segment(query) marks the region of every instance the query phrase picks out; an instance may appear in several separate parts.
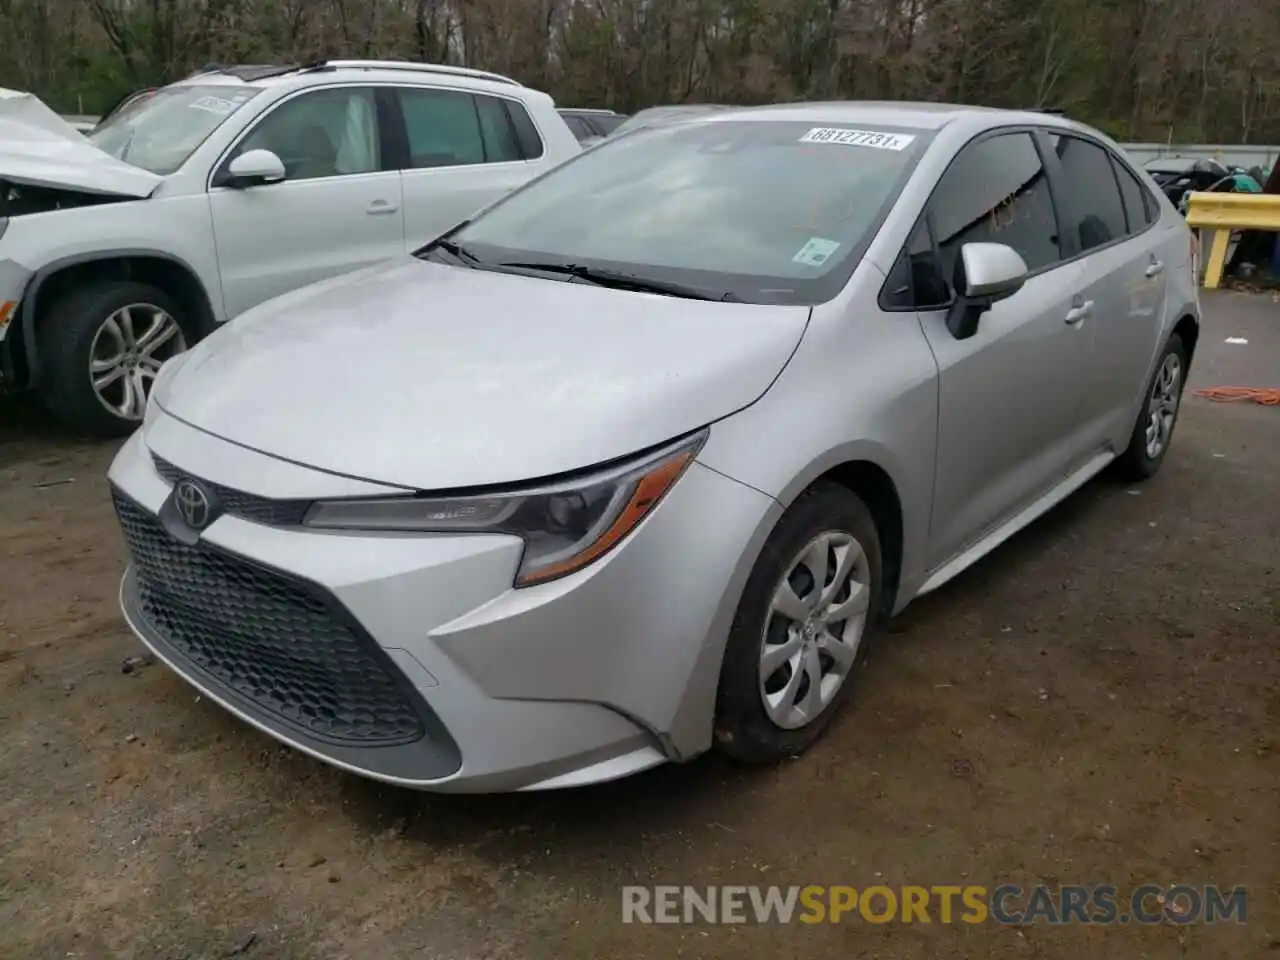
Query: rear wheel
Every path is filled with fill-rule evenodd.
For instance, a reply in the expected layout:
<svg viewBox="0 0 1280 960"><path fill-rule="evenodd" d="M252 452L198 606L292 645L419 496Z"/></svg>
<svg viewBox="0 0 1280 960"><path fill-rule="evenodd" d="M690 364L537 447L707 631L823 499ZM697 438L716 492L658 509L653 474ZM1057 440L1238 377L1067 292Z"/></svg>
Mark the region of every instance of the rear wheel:
<svg viewBox="0 0 1280 960"><path fill-rule="evenodd" d="M1116 461L1117 474L1122 478L1131 481L1145 480L1156 473L1168 451L1176 424L1186 375L1186 349L1179 335L1173 334L1166 344L1146 392L1145 399L1134 426L1128 447Z"/></svg>
<svg viewBox="0 0 1280 960"><path fill-rule="evenodd" d="M768 763L803 752L818 739L848 697L878 627L882 581L882 563L878 532L871 513L859 498L843 487L822 483L801 496L783 516L771 534L749 578L731 630L722 667L716 707L715 734L717 747L737 760L753 763Z"/></svg>
<svg viewBox="0 0 1280 960"><path fill-rule="evenodd" d="M152 383L164 361L187 349L194 340L194 327L171 296L155 286L129 281L105 281L77 290L55 303L41 319L37 337L44 368L41 380L41 396L51 411L73 429L94 436L120 436L129 433L141 423Z"/></svg>

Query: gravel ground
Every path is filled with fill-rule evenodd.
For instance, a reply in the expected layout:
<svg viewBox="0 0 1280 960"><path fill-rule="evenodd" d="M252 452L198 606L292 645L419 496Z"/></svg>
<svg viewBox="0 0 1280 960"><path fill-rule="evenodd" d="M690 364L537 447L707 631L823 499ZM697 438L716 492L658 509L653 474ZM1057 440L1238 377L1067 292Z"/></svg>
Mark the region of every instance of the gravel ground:
<svg viewBox="0 0 1280 960"><path fill-rule="evenodd" d="M1280 955L1280 670L1274 648L1280 633L1280 408L1215 404L1188 397L1173 449L1160 476L1137 490L1101 478L987 560L901 616L866 676L858 699L811 754L778 770L745 771L711 758L581 792L478 798L424 796L364 782L287 751L224 714L158 665L122 673L121 661L141 651L121 622L115 596L124 557L102 479L114 447L66 440L29 403L0 402L0 921L6 957L471 958L732 957L879 958L1246 958ZM623 884L1111 884L1178 883L1248 885L1247 924L1075 927L942 924L624 926L619 919ZM1192 385L1280 385L1280 307L1271 298L1224 293L1205 298L1209 315Z"/></svg>

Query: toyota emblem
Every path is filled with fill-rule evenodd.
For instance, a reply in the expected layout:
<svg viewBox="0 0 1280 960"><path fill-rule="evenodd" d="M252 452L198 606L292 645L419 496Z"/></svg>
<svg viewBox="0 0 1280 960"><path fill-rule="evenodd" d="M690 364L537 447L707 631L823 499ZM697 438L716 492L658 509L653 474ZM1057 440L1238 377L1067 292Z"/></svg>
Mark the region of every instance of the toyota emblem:
<svg viewBox="0 0 1280 960"><path fill-rule="evenodd" d="M175 504L181 516L187 525L194 530L201 530L209 524L212 518L212 505L209 497L199 484L189 479L182 479L175 486L173 495Z"/></svg>

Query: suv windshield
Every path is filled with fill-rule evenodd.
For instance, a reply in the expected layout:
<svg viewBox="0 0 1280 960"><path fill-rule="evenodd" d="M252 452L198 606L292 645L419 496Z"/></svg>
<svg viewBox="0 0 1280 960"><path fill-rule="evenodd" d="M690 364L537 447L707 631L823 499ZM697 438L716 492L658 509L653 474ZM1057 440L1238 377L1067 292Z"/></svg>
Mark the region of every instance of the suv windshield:
<svg viewBox="0 0 1280 960"><path fill-rule="evenodd" d="M860 129L775 120L717 120L651 128L605 143L513 193L438 244L461 253L464 263L491 269L541 269L571 281L590 282L589 273L623 274L655 284L681 285L711 298L763 303L820 303L840 291L925 147L928 136L924 131L895 128Z"/></svg>
<svg viewBox="0 0 1280 960"><path fill-rule="evenodd" d="M206 138L228 117L261 91L257 87L224 84L184 85L163 88L127 106L109 118L89 135L89 140L106 153L156 174L165 175L176 171Z"/></svg>

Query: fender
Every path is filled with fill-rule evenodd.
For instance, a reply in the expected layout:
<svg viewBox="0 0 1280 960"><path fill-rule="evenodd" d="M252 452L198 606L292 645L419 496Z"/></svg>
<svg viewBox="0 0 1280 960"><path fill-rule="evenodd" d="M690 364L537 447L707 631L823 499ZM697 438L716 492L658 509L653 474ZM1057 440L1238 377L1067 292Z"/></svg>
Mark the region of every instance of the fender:
<svg viewBox="0 0 1280 960"><path fill-rule="evenodd" d="M208 290L198 272L183 258L151 248L113 248L69 256L53 261L37 270L31 278L23 295L20 320L27 371L27 388L33 387L39 384L41 367L36 338L36 316L40 290L47 279L65 268L98 261L144 257L166 261L182 269L194 279L204 302L204 315L201 319L204 335L211 331L215 323L212 303Z"/></svg>

